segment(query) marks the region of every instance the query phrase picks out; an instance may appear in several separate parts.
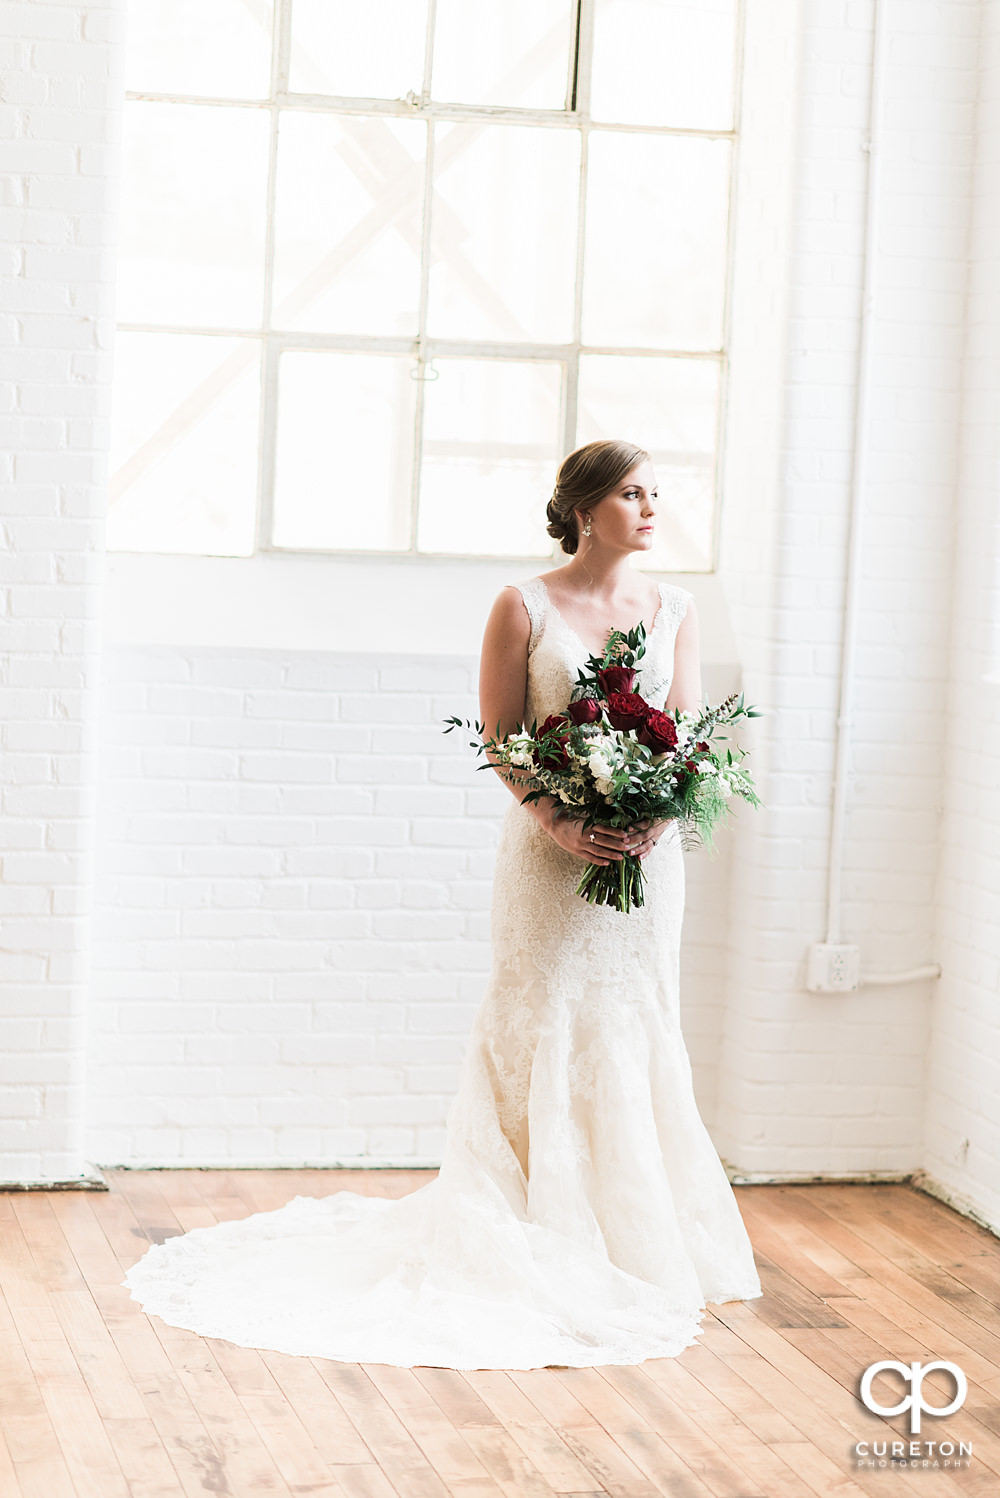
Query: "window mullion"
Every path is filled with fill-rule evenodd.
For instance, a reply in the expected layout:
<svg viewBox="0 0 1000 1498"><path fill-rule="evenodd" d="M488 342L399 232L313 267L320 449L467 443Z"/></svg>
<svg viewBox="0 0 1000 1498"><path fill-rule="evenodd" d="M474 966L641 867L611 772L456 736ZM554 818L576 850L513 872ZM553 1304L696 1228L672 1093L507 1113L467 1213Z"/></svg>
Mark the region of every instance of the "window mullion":
<svg viewBox="0 0 1000 1498"><path fill-rule="evenodd" d="M437 0L428 0L428 9L425 45L424 66L421 96L421 103L425 108L432 98L433 76L433 64L436 22L436 6Z"/></svg>
<svg viewBox="0 0 1000 1498"><path fill-rule="evenodd" d="M591 84L594 32L594 0L579 0L575 65L575 74L573 82L573 99L574 111L578 116L589 121L591 102Z"/></svg>
<svg viewBox="0 0 1000 1498"><path fill-rule="evenodd" d="M563 453L568 453L576 447L578 422L579 365L582 337L582 314L589 148L590 81L593 47L593 0L578 0L572 91L572 104L581 132L580 170L577 225L577 248L575 270L573 327L572 344L566 367L563 441Z"/></svg>
<svg viewBox="0 0 1000 1498"><path fill-rule="evenodd" d="M275 407L276 375L271 366L273 362L270 335L272 318L276 188L279 118L277 96L287 88L291 20L291 0L278 0L274 12L269 98L270 122L265 232L262 322L263 344L263 363L259 421L257 510L255 532L255 550L268 548L272 540Z"/></svg>
<svg viewBox="0 0 1000 1498"><path fill-rule="evenodd" d="M434 184L435 124L431 118L426 124L427 133L422 223L420 284L418 317L417 362L412 372L418 383L414 417L414 435L410 523L411 527L410 550L416 551L417 543L424 429L425 386L430 373L427 358L427 319L432 236L432 208ZM428 24L433 22L433 13Z"/></svg>
<svg viewBox="0 0 1000 1498"><path fill-rule="evenodd" d="M272 99L276 99L289 91L292 19L292 0L277 0L277 25L272 62Z"/></svg>

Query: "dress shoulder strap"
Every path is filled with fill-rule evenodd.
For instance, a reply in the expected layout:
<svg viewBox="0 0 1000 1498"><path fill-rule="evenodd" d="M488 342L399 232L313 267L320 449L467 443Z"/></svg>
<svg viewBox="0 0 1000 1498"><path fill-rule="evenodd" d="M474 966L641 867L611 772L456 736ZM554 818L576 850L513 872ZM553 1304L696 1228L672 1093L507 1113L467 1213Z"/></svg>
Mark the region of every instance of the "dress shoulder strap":
<svg viewBox="0 0 1000 1498"><path fill-rule="evenodd" d="M665 615L664 622L670 624L673 631L676 632L684 618L693 595L690 591L670 583L660 582L658 586L663 610Z"/></svg>
<svg viewBox="0 0 1000 1498"><path fill-rule="evenodd" d="M531 628L528 649L529 656L534 650L542 633L547 610L548 594L544 584L540 578L532 578L512 584L521 594L525 609L529 617Z"/></svg>

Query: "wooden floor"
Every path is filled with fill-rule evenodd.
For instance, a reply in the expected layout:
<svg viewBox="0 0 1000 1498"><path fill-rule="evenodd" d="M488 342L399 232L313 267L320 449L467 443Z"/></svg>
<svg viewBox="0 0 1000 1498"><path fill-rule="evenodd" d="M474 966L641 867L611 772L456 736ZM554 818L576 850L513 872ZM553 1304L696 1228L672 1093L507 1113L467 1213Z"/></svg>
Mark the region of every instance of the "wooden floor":
<svg viewBox="0 0 1000 1498"><path fill-rule="evenodd" d="M323 1196L341 1187L396 1196L428 1181L427 1172L108 1171L110 1191L0 1194L0 1488L2 1498L186 1498L316 1495L320 1498L598 1498L809 1498L813 1495L1000 1495L1000 1240L907 1186L748 1187L736 1192L757 1253L765 1297L710 1308L699 1343L678 1356L633 1367L507 1373L357 1366L248 1350L174 1329L143 1313L119 1280L150 1242L190 1228L278 1206L296 1194ZM856 1396L862 1370L880 1359L955 1361L970 1385L965 1407L945 1420L924 1419L921 1439L972 1441L971 1466L957 1470L855 1470L854 1442L910 1439L904 1415L887 1422L866 1411ZM939 1404L950 1399L951 1384L935 1373L928 1396Z"/></svg>

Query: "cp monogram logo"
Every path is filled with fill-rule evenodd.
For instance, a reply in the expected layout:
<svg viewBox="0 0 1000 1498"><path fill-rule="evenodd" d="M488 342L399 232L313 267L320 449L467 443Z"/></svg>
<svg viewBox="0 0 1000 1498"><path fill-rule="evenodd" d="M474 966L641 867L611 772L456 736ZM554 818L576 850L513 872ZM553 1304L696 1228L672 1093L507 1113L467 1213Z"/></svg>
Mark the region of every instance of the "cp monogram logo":
<svg viewBox="0 0 1000 1498"><path fill-rule="evenodd" d="M940 1417L954 1413L964 1403L967 1393L967 1380L962 1370L954 1363L947 1361L936 1361L925 1364L914 1362L907 1364L893 1360L884 1360L868 1366L861 1380L860 1397L868 1409L881 1416L890 1417L910 1409L910 1432L915 1435L920 1433L921 1412L925 1412L934 1417ZM875 1402L871 1393L871 1386L875 1376L884 1370L897 1371L911 1386L911 1391L896 1406L886 1407ZM946 1371L954 1380L956 1391L951 1403L940 1407L927 1403L923 1396L922 1383L927 1373L938 1369Z"/></svg>

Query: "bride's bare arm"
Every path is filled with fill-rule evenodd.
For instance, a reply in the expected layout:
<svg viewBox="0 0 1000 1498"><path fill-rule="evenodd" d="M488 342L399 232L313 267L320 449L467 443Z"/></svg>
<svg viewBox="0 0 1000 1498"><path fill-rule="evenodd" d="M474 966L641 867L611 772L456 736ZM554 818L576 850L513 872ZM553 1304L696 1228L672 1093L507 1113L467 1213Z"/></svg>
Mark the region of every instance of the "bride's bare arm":
<svg viewBox="0 0 1000 1498"><path fill-rule="evenodd" d="M524 727L530 622L517 588L507 587L498 595L488 619L484 633L480 669L480 717L484 724L486 737L505 736ZM554 816L555 801L547 797L526 807L556 843L581 859L603 864L619 859L631 840L626 832L610 828L594 828L595 841L591 844L590 833L581 831L581 823ZM521 803L530 788L518 780L504 779L504 783Z"/></svg>

